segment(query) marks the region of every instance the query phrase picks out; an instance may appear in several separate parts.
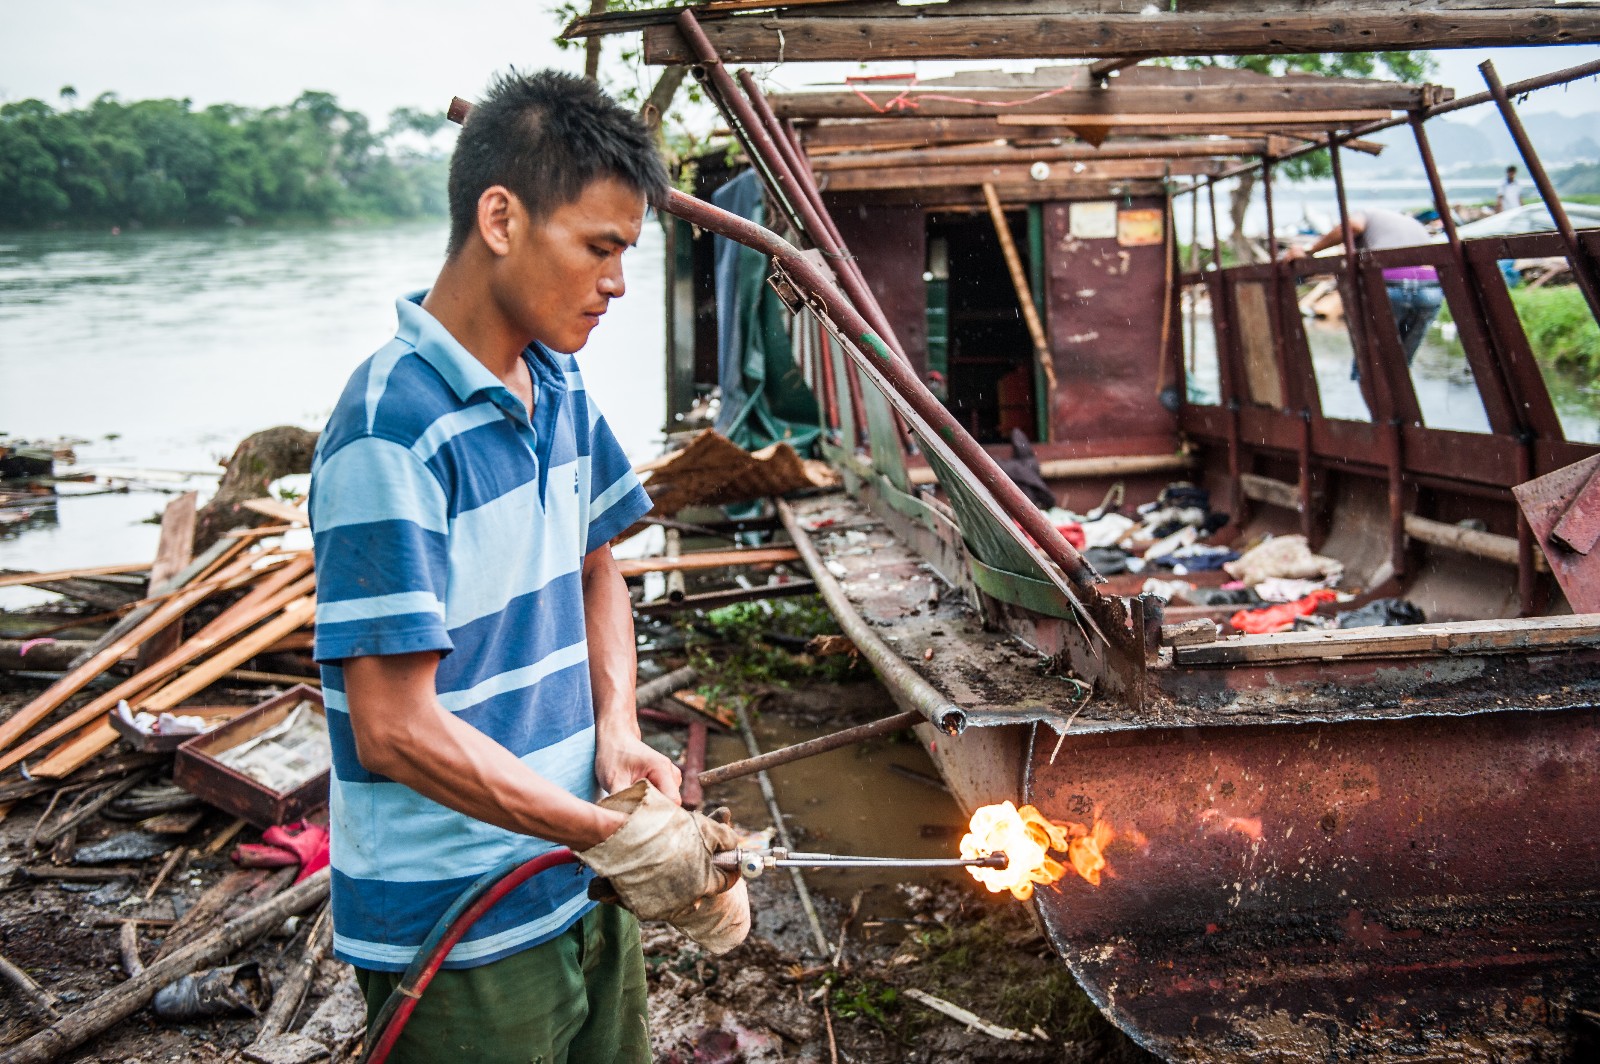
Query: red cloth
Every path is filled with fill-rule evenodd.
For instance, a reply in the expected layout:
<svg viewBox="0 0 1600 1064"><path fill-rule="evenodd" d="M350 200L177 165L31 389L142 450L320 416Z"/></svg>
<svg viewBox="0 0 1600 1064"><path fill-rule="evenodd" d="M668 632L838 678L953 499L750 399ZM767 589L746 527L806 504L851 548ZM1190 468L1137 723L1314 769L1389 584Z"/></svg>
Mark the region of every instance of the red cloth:
<svg viewBox="0 0 1600 1064"><path fill-rule="evenodd" d="M1086 535L1081 524L1077 522L1069 522L1056 526L1057 531L1078 551L1086 550Z"/></svg>
<svg viewBox="0 0 1600 1064"><path fill-rule="evenodd" d="M1337 600L1334 590L1323 588L1295 601L1252 610L1242 610L1235 613L1228 622L1236 630L1249 634L1264 634L1280 632L1292 627L1297 617L1311 615L1320 604Z"/></svg>

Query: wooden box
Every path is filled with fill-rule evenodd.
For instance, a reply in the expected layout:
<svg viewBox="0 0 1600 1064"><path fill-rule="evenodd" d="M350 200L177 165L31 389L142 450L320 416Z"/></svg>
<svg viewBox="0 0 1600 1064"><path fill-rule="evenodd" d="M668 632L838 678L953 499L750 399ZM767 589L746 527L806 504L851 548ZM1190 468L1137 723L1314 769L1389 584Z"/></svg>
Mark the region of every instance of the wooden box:
<svg viewBox="0 0 1600 1064"><path fill-rule="evenodd" d="M107 711L107 721L132 748L140 752L173 752L182 744L199 736L191 734L158 735L142 731L126 722L116 710ZM172 711L176 715L186 715L199 716L207 722L208 730L204 734L209 734L228 720L237 718L246 712L253 711L254 707L206 706L202 707L180 707Z"/></svg>
<svg viewBox="0 0 1600 1064"><path fill-rule="evenodd" d="M284 722L302 701L310 703L309 709L325 732L326 721L321 692L303 683L266 701L220 727L190 739L178 747L173 778L178 785L207 802L262 828L296 821L327 804L331 766L286 790L278 791L216 759Z"/></svg>

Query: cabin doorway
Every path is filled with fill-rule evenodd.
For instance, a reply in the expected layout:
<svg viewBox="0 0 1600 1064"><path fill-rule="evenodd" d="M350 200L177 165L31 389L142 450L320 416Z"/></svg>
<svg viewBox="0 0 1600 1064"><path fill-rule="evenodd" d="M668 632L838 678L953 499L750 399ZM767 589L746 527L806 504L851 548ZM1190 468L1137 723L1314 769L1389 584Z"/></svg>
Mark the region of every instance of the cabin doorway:
<svg viewBox="0 0 1600 1064"><path fill-rule="evenodd" d="M929 374L936 393L940 392L949 411L981 443L1009 440L1011 430L1020 428L1032 441L1043 439L1039 423L1040 395L1032 344L996 231L987 213L930 214L927 225L928 262L924 278L927 285ZM1013 239L1038 299L1037 242L1030 239L1030 232L1039 229L1025 209L1006 212Z"/></svg>

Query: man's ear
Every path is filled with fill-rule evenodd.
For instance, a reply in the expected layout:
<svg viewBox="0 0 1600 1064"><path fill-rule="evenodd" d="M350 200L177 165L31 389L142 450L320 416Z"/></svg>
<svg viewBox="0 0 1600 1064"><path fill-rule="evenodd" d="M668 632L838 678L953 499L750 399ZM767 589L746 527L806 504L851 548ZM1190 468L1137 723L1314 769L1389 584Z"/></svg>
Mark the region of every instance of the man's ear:
<svg viewBox="0 0 1600 1064"><path fill-rule="evenodd" d="M505 186L495 185L484 190L477 203L477 228L479 236L494 255L503 256L509 253L511 245L511 232L514 224L512 216L519 205L514 195Z"/></svg>

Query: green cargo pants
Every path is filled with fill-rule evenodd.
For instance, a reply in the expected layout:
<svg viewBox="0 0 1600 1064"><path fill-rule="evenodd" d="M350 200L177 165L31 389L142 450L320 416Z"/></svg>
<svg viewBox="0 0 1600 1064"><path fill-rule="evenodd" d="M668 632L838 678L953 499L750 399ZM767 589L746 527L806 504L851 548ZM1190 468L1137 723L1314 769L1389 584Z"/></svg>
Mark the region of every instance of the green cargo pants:
<svg viewBox="0 0 1600 1064"><path fill-rule="evenodd" d="M423 994L389 1060L395 1064L647 1064L651 1059L647 1025L645 976L638 923L631 913L615 905L599 905L556 939L489 964L469 969L440 971ZM357 979L366 1000L369 1025L402 975L357 969Z"/></svg>

